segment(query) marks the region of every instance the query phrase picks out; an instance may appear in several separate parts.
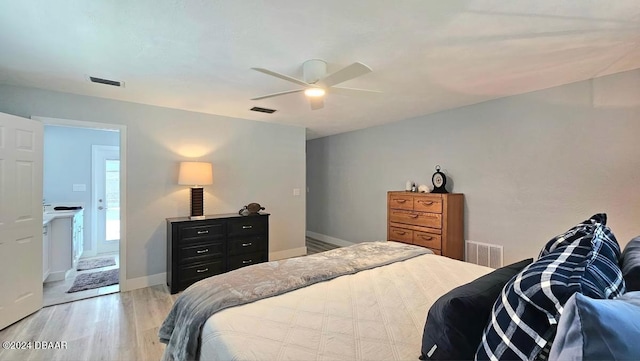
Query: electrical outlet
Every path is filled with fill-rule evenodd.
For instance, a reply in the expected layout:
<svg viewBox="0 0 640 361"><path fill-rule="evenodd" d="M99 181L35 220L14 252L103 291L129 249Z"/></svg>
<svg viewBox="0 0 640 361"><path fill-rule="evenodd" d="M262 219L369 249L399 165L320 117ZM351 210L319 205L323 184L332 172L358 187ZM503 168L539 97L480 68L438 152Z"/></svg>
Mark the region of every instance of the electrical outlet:
<svg viewBox="0 0 640 361"><path fill-rule="evenodd" d="M300 188L294 188L293 191L293 196L300 196Z"/></svg>

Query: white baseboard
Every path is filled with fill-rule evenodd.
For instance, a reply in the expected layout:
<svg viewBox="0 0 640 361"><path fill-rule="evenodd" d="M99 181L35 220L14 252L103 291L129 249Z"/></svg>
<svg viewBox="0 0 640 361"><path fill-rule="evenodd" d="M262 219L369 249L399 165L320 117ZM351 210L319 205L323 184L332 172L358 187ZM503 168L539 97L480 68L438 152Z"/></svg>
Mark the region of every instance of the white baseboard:
<svg viewBox="0 0 640 361"><path fill-rule="evenodd" d="M45 280L45 283L57 281L62 281L66 279L70 274L72 270L71 269L66 271L61 271L49 272L49 274Z"/></svg>
<svg viewBox="0 0 640 361"><path fill-rule="evenodd" d="M164 273L160 273L148 276L125 280L120 282L121 287L120 288L121 292L129 291L137 289L159 285L166 283L166 272Z"/></svg>
<svg viewBox="0 0 640 361"><path fill-rule="evenodd" d="M274 252L270 252L269 255L269 261L279 260L289 258L297 257L299 256L303 256L307 254L307 250L306 245L305 247L301 247L297 248Z"/></svg>
<svg viewBox="0 0 640 361"><path fill-rule="evenodd" d="M315 239L338 246L343 247L347 247L356 244L356 243L340 239L322 234L314 232L308 231L306 231L306 236Z"/></svg>

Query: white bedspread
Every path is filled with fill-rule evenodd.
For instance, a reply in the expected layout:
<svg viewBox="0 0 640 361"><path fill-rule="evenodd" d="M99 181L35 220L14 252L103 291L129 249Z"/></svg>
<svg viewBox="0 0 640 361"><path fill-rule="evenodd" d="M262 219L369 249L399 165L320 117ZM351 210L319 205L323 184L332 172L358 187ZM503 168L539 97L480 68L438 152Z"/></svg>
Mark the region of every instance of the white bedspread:
<svg viewBox="0 0 640 361"><path fill-rule="evenodd" d="M281 295L224 310L210 317L203 327L200 360L416 360L420 352L422 332L429 307L443 294L456 287L492 271L492 269L439 256L428 254L404 261L319 283Z"/></svg>

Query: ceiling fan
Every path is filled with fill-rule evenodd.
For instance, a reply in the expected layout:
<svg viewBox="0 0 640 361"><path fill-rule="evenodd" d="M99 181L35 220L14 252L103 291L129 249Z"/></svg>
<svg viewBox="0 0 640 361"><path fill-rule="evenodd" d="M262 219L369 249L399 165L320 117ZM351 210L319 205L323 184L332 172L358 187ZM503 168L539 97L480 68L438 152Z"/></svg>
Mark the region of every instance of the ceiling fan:
<svg viewBox="0 0 640 361"><path fill-rule="evenodd" d="M265 95L250 99L257 100L294 93L303 92L309 100L310 104L312 110L320 109L324 107L324 97L325 93L333 93L349 95L356 94L370 94L381 93L378 91L352 88L336 87L336 85L371 72L373 69L362 63L356 62L328 75L326 71L327 66L326 62L320 59L312 59L303 62L303 80L299 79L263 68L251 68L251 69L294 83L303 87L302 89L291 90Z"/></svg>

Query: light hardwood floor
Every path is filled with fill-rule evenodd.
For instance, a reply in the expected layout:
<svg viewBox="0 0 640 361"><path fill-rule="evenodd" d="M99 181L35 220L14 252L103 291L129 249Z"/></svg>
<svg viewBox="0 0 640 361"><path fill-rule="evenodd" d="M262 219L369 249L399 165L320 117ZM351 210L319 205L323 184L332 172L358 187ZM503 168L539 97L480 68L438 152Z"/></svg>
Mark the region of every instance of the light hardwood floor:
<svg viewBox="0 0 640 361"><path fill-rule="evenodd" d="M66 349L54 350L10 350L0 349L0 361L62 360L159 360L166 346L158 341L158 330L179 294L171 295L164 284L128 292L111 294L47 307L0 331L0 341L27 341L52 342L63 341L67 343ZM311 239L306 239L310 254L336 248L336 246Z"/></svg>
<svg viewBox="0 0 640 361"><path fill-rule="evenodd" d="M159 343L157 335L160 326L178 295L171 295L164 284L122 293L117 293L44 308L0 332L0 341L45 341L49 342L62 341L67 342L67 348L59 350L10 350L0 349L0 360L159 360L164 350L164 344Z"/></svg>

